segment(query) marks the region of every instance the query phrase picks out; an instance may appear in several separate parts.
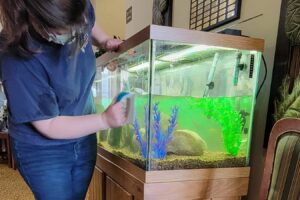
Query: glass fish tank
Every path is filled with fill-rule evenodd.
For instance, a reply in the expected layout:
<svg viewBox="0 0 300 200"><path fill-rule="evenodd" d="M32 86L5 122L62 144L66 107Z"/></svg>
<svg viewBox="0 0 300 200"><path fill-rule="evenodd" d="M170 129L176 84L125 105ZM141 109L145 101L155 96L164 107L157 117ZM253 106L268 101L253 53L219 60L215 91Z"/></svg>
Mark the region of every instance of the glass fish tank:
<svg viewBox="0 0 300 200"><path fill-rule="evenodd" d="M132 119L129 124L122 127L101 131L97 134L99 147L126 160L147 171L154 170L165 170L240 167L249 166L249 157L252 128L253 114L258 83L258 77L264 40L243 37L166 27L151 25L122 43L118 52L108 52L97 59L97 73L93 87L93 91L97 112L103 112L120 92L129 92L133 97L129 99L132 105L131 109Z"/></svg>

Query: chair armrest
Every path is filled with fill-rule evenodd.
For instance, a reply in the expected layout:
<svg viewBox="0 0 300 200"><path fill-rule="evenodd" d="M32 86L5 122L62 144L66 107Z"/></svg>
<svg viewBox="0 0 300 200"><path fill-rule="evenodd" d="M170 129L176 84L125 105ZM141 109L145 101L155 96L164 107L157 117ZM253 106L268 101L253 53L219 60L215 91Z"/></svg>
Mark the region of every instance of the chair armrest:
<svg viewBox="0 0 300 200"><path fill-rule="evenodd" d="M276 146L280 137L286 133L292 132L296 132L300 133L300 119L298 118L283 118L275 123L271 131L270 137L268 143L267 152L264 166L264 171L263 178L261 183L260 196L259 200L263 200L267 199L267 197L270 185L272 173L275 154L276 150Z"/></svg>

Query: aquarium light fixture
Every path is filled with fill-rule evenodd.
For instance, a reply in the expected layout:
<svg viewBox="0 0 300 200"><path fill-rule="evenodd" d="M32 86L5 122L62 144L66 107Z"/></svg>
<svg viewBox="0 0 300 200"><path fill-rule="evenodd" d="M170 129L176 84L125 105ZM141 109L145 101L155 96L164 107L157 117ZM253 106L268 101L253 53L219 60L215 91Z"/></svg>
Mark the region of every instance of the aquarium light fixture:
<svg viewBox="0 0 300 200"><path fill-rule="evenodd" d="M172 62L180 60L192 53L204 51L209 49L213 47L205 45L204 45L199 45L189 48L185 49L181 51L164 56L158 59L164 61Z"/></svg>
<svg viewBox="0 0 300 200"><path fill-rule="evenodd" d="M171 62L183 60L184 58L193 53L204 51L211 49L222 50L235 50L231 48L221 47L214 46L202 45L198 45L190 48L185 49L181 51L164 56L163 56L158 60L164 61Z"/></svg>
<svg viewBox="0 0 300 200"><path fill-rule="evenodd" d="M142 70L148 68L150 66L149 62L145 62L145 63L140 64L130 68L126 71L130 72L133 72ZM155 66L160 64L164 62L159 61L155 61L154 64Z"/></svg>

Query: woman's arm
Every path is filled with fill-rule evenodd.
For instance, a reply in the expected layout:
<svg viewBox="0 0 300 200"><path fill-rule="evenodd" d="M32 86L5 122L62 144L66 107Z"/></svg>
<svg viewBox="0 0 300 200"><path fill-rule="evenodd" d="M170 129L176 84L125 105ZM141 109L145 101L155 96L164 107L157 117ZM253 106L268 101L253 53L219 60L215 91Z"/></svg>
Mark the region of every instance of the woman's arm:
<svg viewBox="0 0 300 200"><path fill-rule="evenodd" d="M112 38L105 33L101 28L102 27L98 26L95 22L95 24L92 30L92 35L93 45L98 46L96 47L101 47L105 49L110 51L114 51L118 49L119 45L123 42L121 40Z"/></svg>
<svg viewBox="0 0 300 200"><path fill-rule="evenodd" d="M95 114L80 116L59 116L49 119L36 121L32 122L33 126L43 135L48 138L53 139L73 139L81 137L97 132L97 131L115 127L120 127L126 123L125 111L123 103L119 103L121 102L112 104L108 107L106 111L100 114Z"/></svg>

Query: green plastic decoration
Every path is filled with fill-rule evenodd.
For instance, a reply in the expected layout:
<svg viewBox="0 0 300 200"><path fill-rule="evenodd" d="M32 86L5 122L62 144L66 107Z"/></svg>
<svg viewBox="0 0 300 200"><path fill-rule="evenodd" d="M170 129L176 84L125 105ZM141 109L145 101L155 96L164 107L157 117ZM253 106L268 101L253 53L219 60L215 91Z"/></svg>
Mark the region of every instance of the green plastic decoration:
<svg viewBox="0 0 300 200"><path fill-rule="evenodd" d="M242 138L241 133L242 135L242 119L240 113L236 111L233 100L229 98L218 98L214 99L208 98L201 98L197 104L203 111L206 116L215 120L219 123L222 128L224 144L225 149L228 154L235 156L238 154L240 147Z"/></svg>

